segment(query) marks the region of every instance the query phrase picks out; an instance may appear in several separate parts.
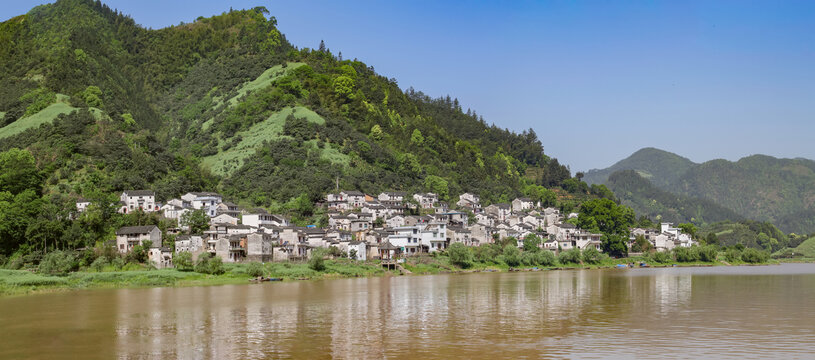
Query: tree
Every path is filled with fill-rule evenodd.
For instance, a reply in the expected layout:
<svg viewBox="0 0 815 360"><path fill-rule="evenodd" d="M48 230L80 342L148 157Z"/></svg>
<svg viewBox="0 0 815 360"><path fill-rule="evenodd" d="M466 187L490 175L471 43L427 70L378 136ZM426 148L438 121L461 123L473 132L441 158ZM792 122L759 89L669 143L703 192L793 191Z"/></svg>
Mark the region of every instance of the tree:
<svg viewBox="0 0 815 360"><path fill-rule="evenodd" d="M653 246L643 235L639 234L640 235L636 235L634 244L632 246L631 251L637 253L646 253L652 250Z"/></svg>
<svg viewBox="0 0 815 360"><path fill-rule="evenodd" d="M318 271L324 271L325 269L324 257L328 251L323 248L319 248L312 250L311 256L308 262L308 265L311 270Z"/></svg>
<svg viewBox="0 0 815 360"><path fill-rule="evenodd" d="M584 263L591 264L597 264L601 262L603 257L601 253L593 246L589 246L582 251L582 259Z"/></svg>
<svg viewBox="0 0 815 360"><path fill-rule="evenodd" d="M461 243L453 243L448 247L447 252L448 255L452 264L456 265L462 268L469 268L472 264L473 258L473 254L467 246Z"/></svg>
<svg viewBox="0 0 815 360"><path fill-rule="evenodd" d="M40 176L36 166L34 156L27 150L22 150L13 148L0 154L0 186L0 192L7 191L14 195L18 194L29 189L39 193L40 189Z"/></svg>
<svg viewBox="0 0 815 360"><path fill-rule="evenodd" d="M180 271L192 271L194 268L194 264L192 260L192 253L185 251L181 252L176 252L173 256L173 264L176 269Z"/></svg>
<svg viewBox="0 0 815 360"><path fill-rule="evenodd" d="M198 210L188 211L182 214L179 224L184 227L189 227L189 234L200 234L209 229L210 222L210 218L202 208Z"/></svg>
<svg viewBox="0 0 815 360"><path fill-rule="evenodd" d="M319 46L318 51L321 52L325 52L326 50L326 46L324 40L321 40Z"/></svg>
<svg viewBox="0 0 815 360"><path fill-rule="evenodd" d="M521 265L521 259L520 252L517 246L512 244L507 244L509 245L504 246L503 251L501 256L504 263L511 267L515 267Z"/></svg>
<svg viewBox="0 0 815 360"><path fill-rule="evenodd" d="M411 135L411 143L417 146L423 146L425 139L420 130L418 129L414 129Z"/></svg>
<svg viewBox="0 0 815 360"><path fill-rule="evenodd" d="M677 225L677 228L681 229L683 233L690 235L692 238L696 238L697 233L698 229L694 224L690 223L681 223Z"/></svg>
<svg viewBox="0 0 815 360"><path fill-rule="evenodd" d="M603 198L604 199L596 199L585 202L581 205L580 212L577 222L578 227L591 230L598 231L604 234L628 235L629 231L635 220L635 213L631 208L622 205L618 205L611 200Z"/></svg>
<svg viewBox="0 0 815 360"><path fill-rule="evenodd" d="M557 205L557 196L555 192L544 187L539 185L531 185L526 188L526 195L530 197L534 202L540 202L542 207L553 207Z"/></svg>
<svg viewBox="0 0 815 360"><path fill-rule="evenodd" d="M425 179L424 184L425 188L434 193L438 194L440 199L447 199L449 190L447 180L441 177L433 175L428 175Z"/></svg>
<svg viewBox="0 0 815 360"><path fill-rule="evenodd" d="M601 238L602 244L601 246L604 252L610 256L617 257L624 257L628 255L628 249L626 243L626 237L621 235L611 234L604 234Z"/></svg>
<svg viewBox="0 0 815 360"><path fill-rule="evenodd" d="M541 243L541 239L537 235L533 234L529 234L523 241L523 248L524 252L537 252L541 250L539 246Z"/></svg>
<svg viewBox="0 0 815 360"><path fill-rule="evenodd" d="M383 136L383 132L381 128L378 124L375 124L371 129L369 135L370 138L375 141L379 141L382 140Z"/></svg>

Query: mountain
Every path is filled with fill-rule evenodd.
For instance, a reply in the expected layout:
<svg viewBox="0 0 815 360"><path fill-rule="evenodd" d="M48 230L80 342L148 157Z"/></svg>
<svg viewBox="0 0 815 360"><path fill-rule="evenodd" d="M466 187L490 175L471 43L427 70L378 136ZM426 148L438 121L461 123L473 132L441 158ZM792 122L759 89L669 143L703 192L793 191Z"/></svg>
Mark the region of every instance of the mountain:
<svg viewBox="0 0 815 360"><path fill-rule="evenodd" d="M690 169L674 183L677 192L686 195L708 198L723 206L733 209L748 218L775 223L781 229L788 232L807 233L815 231L815 161L803 159L780 159L763 155L755 155L733 162L722 160L715 160L706 162Z"/></svg>
<svg viewBox="0 0 815 360"><path fill-rule="evenodd" d="M621 170L633 170L659 187L665 188L671 184L689 169L696 165L690 160L675 154L655 148L643 148L634 153L629 157L618 162L606 169L595 169L587 171L582 179L589 184L605 184L611 174Z"/></svg>
<svg viewBox="0 0 815 360"><path fill-rule="evenodd" d="M648 209L657 206L660 213L685 214L682 218L689 219L687 210L690 199L699 207L713 209L709 204L705 205L699 201L706 200L719 206L720 216L704 217L704 221L715 221L723 216L731 220L737 220L733 213L743 218L773 223L785 232L808 233L815 231L815 161L800 158L792 159L780 159L764 155L755 155L733 162L721 159L695 164L677 155L647 147L607 169L589 171L583 179L605 183L622 201L632 204L635 210L651 213ZM622 174L612 181L609 175L619 170L634 170L662 191L658 192L627 173ZM678 202L660 202L668 194L674 195Z"/></svg>
<svg viewBox="0 0 815 360"><path fill-rule="evenodd" d="M9 194L11 201L41 206L30 213L51 209L56 214L70 211L77 196L105 204L113 193L127 189L154 189L162 202L190 191L218 191L239 204L289 213L302 223L313 220L313 203L337 187L373 193L386 190L433 191L446 201L463 192L477 192L485 202L509 201L534 185L558 186L571 176L567 168L544 154L542 144L533 130L517 133L489 124L473 110L464 110L454 97L433 98L411 88L403 92L395 80L377 74L371 65L330 52L322 43L317 49L295 47L276 27L276 21L264 7L236 11L156 30L148 29L96 0L59 0L0 23L0 152L0 160L36 168L35 185ZM11 224L9 229L0 227L0 252L16 248L10 244L24 237L27 224ZM53 233L40 235L45 239L64 238ZM42 204L23 201L38 196ZM95 226L110 228L102 219ZM0 195L6 189L0 180Z"/></svg>
<svg viewBox="0 0 815 360"><path fill-rule="evenodd" d="M732 210L719 205L710 200L674 194L656 187L634 170L621 170L611 174L606 183L607 187L621 200L622 204L632 207L638 215L661 221L665 221L677 223L684 223L688 222L699 223L717 222L729 220L741 220L743 217Z"/></svg>

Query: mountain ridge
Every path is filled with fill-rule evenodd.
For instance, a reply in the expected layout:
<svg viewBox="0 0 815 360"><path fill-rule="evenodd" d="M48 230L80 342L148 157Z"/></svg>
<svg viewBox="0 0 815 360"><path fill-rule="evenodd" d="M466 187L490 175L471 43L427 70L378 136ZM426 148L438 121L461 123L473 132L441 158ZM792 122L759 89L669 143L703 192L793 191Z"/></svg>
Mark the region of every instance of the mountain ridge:
<svg viewBox="0 0 815 360"><path fill-rule="evenodd" d="M654 148L645 148L620 161L610 168L589 171L585 177L587 181L607 183L610 175L622 170L632 170L641 173L645 168L656 172L660 169L671 169L647 178L654 186L675 195L711 201L726 209L730 209L745 218L776 223L783 231L805 233L815 231L815 221L811 220L815 214L815 161L803 158L781 158L760 154L749 155L736 161L716 159L701 163L685 162L677 159L685 159L678 155ZM633 201L628 192L618 193L610 186L617 196L624 200ZM633 206L641 209L648 208L645 203Z"/></svg>

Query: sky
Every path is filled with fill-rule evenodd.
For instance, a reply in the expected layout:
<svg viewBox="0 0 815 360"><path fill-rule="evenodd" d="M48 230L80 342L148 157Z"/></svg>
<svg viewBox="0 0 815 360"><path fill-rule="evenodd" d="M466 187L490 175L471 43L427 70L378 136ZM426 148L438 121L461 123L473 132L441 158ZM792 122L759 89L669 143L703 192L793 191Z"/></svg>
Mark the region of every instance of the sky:
<svg viewBox="0 0 815 360"><path fill-rule="evenodd" d="M493 124L516 131L533 128L544 145L545 152L571 167L572 172L607 167L644 147L655 147L676 153L697 162L720 158L734 160L754 154L815 159L815 1L583 1L356 1L198 0L194 1L150 0L107 0L106 4L127 14L144 27L159 28L234 9L266 6L277 20L279 28L295 46L316 48L322 39L333 53L341 52L346 59L358 58L388 78L395 78L404 90L411 86L433 97L451 95ZM44 0L6 2L0 10L0 21L21 14Z"/></svg>

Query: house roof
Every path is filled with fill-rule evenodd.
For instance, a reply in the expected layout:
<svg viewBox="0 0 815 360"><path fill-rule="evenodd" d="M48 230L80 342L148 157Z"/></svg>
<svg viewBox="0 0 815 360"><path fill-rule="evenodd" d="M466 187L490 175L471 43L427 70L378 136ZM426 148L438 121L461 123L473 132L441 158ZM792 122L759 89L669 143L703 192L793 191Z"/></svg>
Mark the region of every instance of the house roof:
<svg viewBox="0 0 815 360"><path fill-rule="evenodd" d="M138 226L122 227L116 231L116 235L144 234L149 233L155 229L159 229L154 225L150 225L146 226Z"/></svg>
<svg viewBox="0 0 815 360"><path fill-rule="evenodd" d="M350 191L345 191L341 192L349 196L362 196L364 195L362 192L354 190Z"/></svg>
<svg viewBox="0 0 815 360"><path fill-rule="evenodd" d="M127 190L123 192L123 193L129 196L155 196L155 195L154 191L150 190Z"/></svg>
<svg viewBox="0 0 815 360"><path fill-rule="evenodd" d="M217 193L213 192L191 192L188 194L192 194L196 196L215 196L220 197L221 195Z"/></svg>
<svg viewBox="0 0 815 360"><path fill-rule="evenodd" d="M389 192L385 191L387 192L382 192L390 196L405 196L408 194L405 192L397 191Z"/></svg>
<svg viewBox="0 0 815 360"><path fill-rule="evenodd" d="M378 248L381 250L396 250L400 248L393 245L388 241L386 241L384 242L379 244Z"/></svg>

